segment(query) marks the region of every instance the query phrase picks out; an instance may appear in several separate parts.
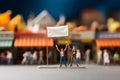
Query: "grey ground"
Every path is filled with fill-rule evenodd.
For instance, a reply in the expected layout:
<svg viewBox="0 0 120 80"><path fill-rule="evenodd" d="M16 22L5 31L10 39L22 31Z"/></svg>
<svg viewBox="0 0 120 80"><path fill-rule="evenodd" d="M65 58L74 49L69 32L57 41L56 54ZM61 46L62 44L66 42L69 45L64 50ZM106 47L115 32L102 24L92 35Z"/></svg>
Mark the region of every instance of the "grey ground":
<svg viewBox="0 0 120 80"><path fill-rule="evenodd" d="M63 65L63 68L59 68L59 65L33 65L35 66L29 65L10 65L12 66L1 65L0 68L0 80L120 80L120 66L109 66L93 65L82 65L78 68L75 66L74 65L71 69L70 67L66 68Z"/></svg>

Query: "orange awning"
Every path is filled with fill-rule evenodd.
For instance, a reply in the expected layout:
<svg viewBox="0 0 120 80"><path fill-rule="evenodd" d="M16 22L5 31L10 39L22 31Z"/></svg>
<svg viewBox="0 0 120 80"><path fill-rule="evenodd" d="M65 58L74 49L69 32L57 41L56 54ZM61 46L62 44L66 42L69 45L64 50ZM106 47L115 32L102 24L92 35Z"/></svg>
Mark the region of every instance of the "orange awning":
<svg viewBox="0 0 120 80"><path fill-rule="evenodd" d="M103 39L100 39L96 40L96 42L97 46L102 47L120 47L120 39L108 39L110 40L106 39L102 40Z"/></svg>
<svg viewBox="0 0 120 80"><path fill-rule="evenodd" d="M53 44L53 39L51 38L16 38L14 44L15 47L44 47L49 46L47 47L52 47L54 43Z"/></svg>

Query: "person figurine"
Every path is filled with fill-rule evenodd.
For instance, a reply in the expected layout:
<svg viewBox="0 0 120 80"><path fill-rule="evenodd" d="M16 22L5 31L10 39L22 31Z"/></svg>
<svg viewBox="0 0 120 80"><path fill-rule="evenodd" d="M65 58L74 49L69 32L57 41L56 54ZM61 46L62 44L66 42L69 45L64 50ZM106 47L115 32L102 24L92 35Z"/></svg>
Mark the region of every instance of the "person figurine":
<svg viewBox="0 0 120 80"><path fill-rule="evenodd" d="M1 64L5 64L6 58L5 53L2 52L0 56Z"/></svg>
<svg viewBox="0 0 120 80"><path fill-rule="evenodd" d="M36 49L33 53L32 58L32 64L37 64L37 53Z"/></svg>
<svg viewBox="0 0 120 80"><path fill-rule="evenodd" d="M49 51L48 56L49 63L52 63L53 61L53 56L52 51Z"/></svg>
<svg viewBox="0 0 120 80"><path fill-rule="evenodd" d="M12 53L8 50L5 52L7 53L6 58L7 60L7 64L12 64Z"/></svg>
<svg viewBox="0 0 120 80"><path fill-rule="evenodd" d="M109 57L109 53L108 55L107 49L104 49L103 58L103 64L106 65L104 64L109 64L110 62Z"/></svg>
<svg viewBox="0 0 120 80"><path fill-rule="evenodd" d="M113 56L114 64L119 64L119 61L120 57L118 53L119 52L115 52Z"/></svg>
<svg viewBox="0 0 120 80"><path fill-rule="evenodd" d="M72 67L73 62L75 61L75 62L77 66L78 67L79 67L76 57L77 51L75 47L76 46L73 46L71 59L70 67Z"/></svg>
<svg viewBox="0 0 120 80"><path fill-rule="evenodd" d="M81 62L81 54L79 49L77 49L76 60L77 58L77 63L80 64Z"/></svg>
<svg viewBox="0 0 120 80"><path fill-rule="evenodd" d="M97 63L100 64L102 60L102 50L99 50L97 54Z"/></svg>
<svg viewBox="0 0 120 80"><path fill-rule="evenodd" d="M28 52L26 50L23 54L23 59L21 63L22 64L27 64L27 60Z"/></svg>
<svg viewBox="0 0 120 80"><path fill-rule="evenodd" d="M32 64L32 57L33 59L31 51L27 51L27 55L28 53L27 58L27 64Z"/></svg>
<svg viewBox="0 0 120 80"><path fill-rule="evenodd" d="M88 64L90 59L90 54L91 50L89 49L87 49L85 53L85 63Z"/></svg>
<svg viewBox="0 0 120 80"><path fill-rule="evenodd" d="M44 64L44 58L43 60L44 55L43 57L43 51L41 49L39 52L39 59L38 63L40 64Z"/></svg>
<svg viewBox="0 0 120 80"><path fill-rule="evenodd" d="M65 56L65 52L67 48L67 44L64 50L63 48L59 49L58 50L58 45L56 45L56 48L60 54L60 67L62 67L62 61L64 61L65 68L66 66L67 68Z"/></svg>
<svg viewBox="0 0 120 80"><path fill-rule="evenodd" d="M67 57L67 64L69 65L71 62L72 50L69 44L68 44Z"/></svg>

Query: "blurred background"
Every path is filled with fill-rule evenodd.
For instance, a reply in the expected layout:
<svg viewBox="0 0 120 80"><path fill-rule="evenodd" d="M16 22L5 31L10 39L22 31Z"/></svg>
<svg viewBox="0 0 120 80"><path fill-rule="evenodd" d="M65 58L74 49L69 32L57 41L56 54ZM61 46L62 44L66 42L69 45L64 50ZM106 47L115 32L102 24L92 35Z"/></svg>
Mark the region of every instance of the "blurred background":
<svg viewBox="0 0 120 80"><path fill-rule="evenodd" d="M81 60L84 62L85 60L85 54L88 49L92 50L91 51L90 58L90 62L97 62L98 57L97 54L100 48L102 50L107 49L109 53L110 57L111 63L114 63L113 57L116 51L119 55L120 53L120 49L119 51L120 45L120 32L119 34L120 28L120 0L99 0L101 1L95 0L53 0L55 1L49 0L0 0L0 53L5 53L6 56L7 54L6 50L10 50L12 52L13 56L13 63L16 64L20 64L23 58L23 54L25 51L29 51L33 54L34 50L38 50L37 51L41 50L45 53L44 56L45 64L49 63L48 62L48 58L47 54L48 50L53 52L53 62L50 63L57 63L59 59L59 57L56 53L55 44L57 44L61 47L62 47L69 42L72 46L76 46L76 48L81 50L82 56ZM49 42L49 46L46 42L46 33L47 35L46 27L49 26L60 26L62 25L68 25L69 29L69 36L70 40L64 37L62 38L52 38L48 40ZM50 47L47 51L46 47Z"/></svg>

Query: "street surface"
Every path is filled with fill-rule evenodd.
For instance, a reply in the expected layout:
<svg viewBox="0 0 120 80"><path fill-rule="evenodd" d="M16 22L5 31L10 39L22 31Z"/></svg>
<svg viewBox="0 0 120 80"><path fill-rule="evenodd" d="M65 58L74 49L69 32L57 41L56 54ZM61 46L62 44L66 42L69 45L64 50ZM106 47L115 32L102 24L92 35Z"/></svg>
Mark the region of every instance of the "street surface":
<svg viewBox="0 0 120 80"><path fill-rule="evenodd" d="M74 65L71 69L70 67L65 68L63 64L62 68L59 68L59 65L11 65L9 66L5 65L1 65L0 68L0 80L120 80L120 66L109 66L93 65L82 65L78 68L75 66Z"/></svg>

